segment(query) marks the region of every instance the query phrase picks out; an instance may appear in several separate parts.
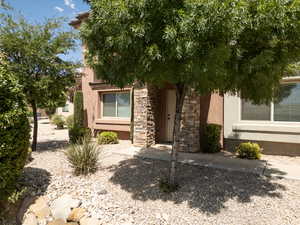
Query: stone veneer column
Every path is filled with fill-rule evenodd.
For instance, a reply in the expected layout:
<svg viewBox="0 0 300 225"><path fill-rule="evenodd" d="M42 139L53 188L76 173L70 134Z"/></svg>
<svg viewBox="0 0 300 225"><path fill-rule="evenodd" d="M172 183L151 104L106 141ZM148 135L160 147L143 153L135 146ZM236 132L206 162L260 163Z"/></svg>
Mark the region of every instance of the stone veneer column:
<svg viewBox="0 0 300 225"><path fill-rule="evenodd" d="M180 151L187 152L199 152L200 150L200 96L194 91L190 90L185 98L183 107L182 118L181 129L182 129L178 139L180 147Z"/></svg>
<svg viewBox="0 0 300 225"><path fill-rule="evenodd" d="M147 147L155 144L156 134L156 120L155 109L157 97L157 92L158 94L157 88L149 85L141 86L136 85L134 88L134 106L133 108L134 112L133 124L134 122L133 131L133 141L134 145L139 146L143 146Z"/></svg>

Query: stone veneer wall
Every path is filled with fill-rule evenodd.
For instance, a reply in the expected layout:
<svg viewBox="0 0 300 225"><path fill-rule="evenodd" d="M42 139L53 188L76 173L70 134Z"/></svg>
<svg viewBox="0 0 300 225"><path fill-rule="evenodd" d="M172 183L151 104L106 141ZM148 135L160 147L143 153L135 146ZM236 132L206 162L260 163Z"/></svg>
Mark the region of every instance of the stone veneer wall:
<svg viewBox="0 0 300 225"><path fill-rule="evenodd" d="M141 86L135 85L134 90L134 112L133 141L134 145L139 146L145 146L147 147L155 144L156 136L157 132L156 107L157 102L158 92L157 88L149 85Z"/></svg>
<svg viewBox="0 0 300 225"><path fill-rule="evenodd" d="M180 151L185 152L199 152L200 150L200 96L194 92L195 91L190 90L185 98L184 103L182 115L181 132L181 133L178 140L180 144Z"/></svg>
<svg viewBox="0 0 300 225"><path fill-rule="evenodd" d="M159 89L153 86L147 85L148 86L135 87L134 92L134 128L133 143L137 146L150 146L156 143L158 131L158 117L162 115L157 115L157 106L159 95ZM182 130L177 141L179 141L180 145L180 151L187 152L200 152L200 96L193 91L189 91L185 99L183 108L182 119Z"/></svg>

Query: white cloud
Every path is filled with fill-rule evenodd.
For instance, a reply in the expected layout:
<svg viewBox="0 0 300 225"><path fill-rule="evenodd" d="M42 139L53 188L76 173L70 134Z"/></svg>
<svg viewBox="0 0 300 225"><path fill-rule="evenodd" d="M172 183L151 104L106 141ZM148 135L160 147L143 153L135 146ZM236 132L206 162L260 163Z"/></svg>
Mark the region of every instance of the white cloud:
<svg viewBox="0 0 300 225"><path fill-rule="evenodd" d="M60 12L63 12L65 10L63 8L56 6L55 5L54 9Z"/></svg>
<svg viewBox="0 0 300 225"><path fill-rule="evenodd" d="M74 5L73 0L64 0L65 5L71 8L71 9L75 9L75 3Z"/></svg>

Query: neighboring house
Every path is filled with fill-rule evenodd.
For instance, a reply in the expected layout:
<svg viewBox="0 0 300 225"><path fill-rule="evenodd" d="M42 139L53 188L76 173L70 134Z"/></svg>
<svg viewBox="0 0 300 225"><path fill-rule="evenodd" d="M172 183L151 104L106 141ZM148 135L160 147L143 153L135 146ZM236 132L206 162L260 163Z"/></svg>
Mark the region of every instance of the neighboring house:
<svg viewBox="0 0 300 225"><path fill-rule="evenodd" d="M116 131L121 139L129 139L132 135L133 144L141 146L149 146L156 143L163 143L172 142L173 131L175 112L175 90L172 86L167 84L162 88L158 88L149 85L141 86L137 84L131 87L129 86L122 89L109 85L96 79L91 69L85 68L84 73L85 75L82 79L82 90L84 98L84 106L88 127L95 132L108 130L112 131ZM223 124L223 98L217 94L213 94L209 96L201 97L191 91L185 99L183 111L183 128L180 136L181 146L181 150L191 152L196 152L200 150L200 134L206 124L211 123Z"/></svg>
<svg viewBox="0 0 300 225"><path fill-rule="evenodd" d="M227 150L232 150L241 142L249 140L259 142L264 148L264 153L291 155L300 155L300 77L284 78L282 85L282 95L278 102L265 106L256 106L242 100L236 96L225 95L224 97L214 93L208 96L200 96L192 91L186 96L183 109L182 122L182 130L179 138L181 151L190 152L200 151L204 136L202 136L205 126L209 123L221 124L223 128L220 142ZM132 139L133 144L140 146L148 146L158 143L167 143L173 141L173 129L174 123L176 94L175 89L172 85L166 84L161 89L150 85L139 85L139 83L120 89L97 79L90 68L86 67L83 69L82 88L84 99L84 106L87 126L95 133L108 130L118 132L120 139ZM77 29L81 22L88 14L83 13L70 23Z"/></svg>
<svg viewBox="0 0 300 225"><path fill-rule="evenodd" d="M73 114L74 112L74 107L73 103L68 100L67 99L65 106L61 107L58 107L56 110L56 114L61 115L65 117L66 117Z"/></svg>
<svg viewBox="0 0 300 225"><path fill-rule="evenodd" d="M225 95L224 100L224 128L225 148L231 150L239 143L243 141L250 140L258 142L264 149L264 153L288 155L300 155L300 77L290 77L282 79L281 88L278 100L268 105L254 105L241 99L236 96Z"/></svg>

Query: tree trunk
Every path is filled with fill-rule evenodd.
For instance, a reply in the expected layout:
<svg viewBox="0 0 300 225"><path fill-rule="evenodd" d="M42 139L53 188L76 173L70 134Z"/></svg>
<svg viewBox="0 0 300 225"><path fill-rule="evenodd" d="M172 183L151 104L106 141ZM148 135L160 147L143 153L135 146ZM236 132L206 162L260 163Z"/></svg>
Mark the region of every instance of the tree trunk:
<svg viewBox="0 0 300 225"><path fill-rule="evenodd" d="M181 124L182 109L183 107L184 99L186 95L187 87L183 84L180 83L176 85L176 108L174 125L173 134L173 142L171 156L171 162L169 174L169 185L174 186L176 185L176 172L178 153L179 145L178 138L179 134L180 136Z"/></svg>
<svg viewBox="0 0 300 225"><path fill-rule="evenodd" d="M32 146L32 151L36 151L37 144L37 140L38 126L37 110L37 107L35 101L31 103L33 113L34 123L33 131Z"/></svg>

